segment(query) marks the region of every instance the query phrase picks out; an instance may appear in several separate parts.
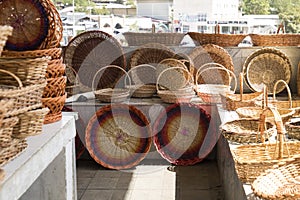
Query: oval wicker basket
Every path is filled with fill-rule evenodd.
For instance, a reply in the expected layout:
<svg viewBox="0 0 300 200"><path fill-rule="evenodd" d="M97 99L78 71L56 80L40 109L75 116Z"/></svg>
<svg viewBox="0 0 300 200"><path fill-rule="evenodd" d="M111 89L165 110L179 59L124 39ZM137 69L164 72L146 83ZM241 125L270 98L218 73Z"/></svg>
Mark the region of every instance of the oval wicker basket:
<svg viewBox="0 0 300 200"><path fill-rule="evenodd" d="M10 26L3 25L5 26L0 26L0 56L2 55L2 51L3 51L5 44L6 46L6 42L8 38L8 37L12 35L13 30L14 29Z"/></svg>

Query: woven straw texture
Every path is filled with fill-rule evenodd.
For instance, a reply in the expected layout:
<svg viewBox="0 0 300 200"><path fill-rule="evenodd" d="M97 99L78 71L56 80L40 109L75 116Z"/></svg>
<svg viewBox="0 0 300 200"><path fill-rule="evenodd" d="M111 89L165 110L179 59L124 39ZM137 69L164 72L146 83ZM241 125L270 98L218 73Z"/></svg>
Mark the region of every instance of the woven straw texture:
<svg viewBox="0 0 300 200"><path fill-rule="evenodd" d="M4 165L8 162L10 161L19 155L22 151L26 149L28 145L27 144L26 140L24 139L13 138L9 146L4 148L0 148L0 167Z"/></svg>
<svg viewBox="0 0 300 200"><path fill-rule="evenodd" d="M218 63L222 65L226 68L231 71L235 70L234 69L232 58L227 51L223 48L219 46L211 44L207 44L199 47L195 47L189 54L189 56L193 62L195 67L197 70L202 66L207 63ZM231 82L226 78L228 77L226 72L222 71L218 71L218 72L217 76L213 74L212 76L207 76L205 80L201 78L197 79L199 84L204 83L209 83L214 84L218 83L221 84L225 84ZM195 70L194 78L196 79L196 72Z"/></svg>
<svg viewBox="0 0 300 200"><path fill-rule="evenodd" d="M199 105L183 103L175 104L169 106L162 112L160 114L156 120L153 127L154 143L157 150L161 155L164 158L171 163L177 165L192 165L201 162L209 153L212 149L215 143L209 132L210 128L214 129L214 126L210 124L211 120L211 116L202 108Z"/></svg>
<svg viewBox="0 0 300 200"><path fill-rule="evenodd" d="M20 51L3 51L3 52L2 56L5 57L24 58L36 58L45 57L49 57L52 59L60 59L62 54L62 49L60 48L51 48L47 49L36 50Z"/></svg>
<svg viewBox="0 0 300 200"><path fill-rule="evenodd" d="M136 107L123 104L114 104L112 105L104 106L95 113L90 119L86 129L86 146L90 154L95 161L105 167L113 169L124 169L131 168L136 165L145 158L150 149L152 141L152 133L149 122L145 115L139 110Z"/></svg>
<svg viewBox="0 0 300 200"><path fill-rule="evenodd" d="M289 58L285 53L278 49L271 47L265 47L255 51L247 57L244 63L243 68L244 78L246 83L253 92L261 91L263 84L267 85L268 91L272 94L275 82L279 80L283 80L289 84L291 77L291 62ZM280 85L280 87L277 87L276 93L281 92L285 87L284 85Z"/></svg>
<svg viewBox="0 0 300 200"><path fill-rule="evenodd" d="M11 26L0 26L0 57L1 55L3 50L5 45L6 45L6 40L7 42L8 37L12 35L13 29Z"/></svg>
<svg viewBox="0 0 300 200"><path fill-rule="evenodd" d="M66 69L65 63L64 65L62 59L53 59L48 62L48 66L46 70L46 74L45 77L48 78L57 78L62 76L65 75L65 67Z"/></svg>
<svg viewBox="0 0 300 200"><path fill-rule="evenodd" d="M47 80L47 84L44 89L42 97L44 98L53 97L61 96L65 94L66 83L67 79L65 76L60 76L62 77L54 78L48 78Z"/></svg>
<svg viewBox="0 0 300 200"><path fill-rule="evenodd" d="M49 108L50 111L49 112L45 117L44 122L45 124L50 123L52 123L60 120L62 116L61 112L64 106L66 99L67 95L65 93L64 95L55 97L43 98L42 99L42 104L44 108Z"/></svg>
<svg viewBox="0 0 300 200"><path fill-rule="evenodd" d="M0 149L5 147L9 147L12 140L12 136L13 128L18 122L19 121L18 117L11 117L3 119L2 124L0 128Z"/></svg>
<svg viewBox="0 0 300 200"><path fill-rule="evenodd" d="M144 45L150 43L159 43L168 46L179 46L185 34L181 33L146 33L128 32L123 33L123 34L129 46L137 46Z"/></svg>
<svg viewBox="0 0 300 200"><path fill-rule="evenodd" d="M296 139L300 140L300 121L298 120L294 121L291 121L286 123L285 126L287 133L288 138L295 139Z"/></svg>
<svg viewBox="0 0 300 200"><path fill-rule="evenodd" d="M275 200L296 200L300 199L300 160L298 159L279 167L276 169L270 169L261 175L253 182L251 186L253 191L255 195L264 199Z"/></svg>

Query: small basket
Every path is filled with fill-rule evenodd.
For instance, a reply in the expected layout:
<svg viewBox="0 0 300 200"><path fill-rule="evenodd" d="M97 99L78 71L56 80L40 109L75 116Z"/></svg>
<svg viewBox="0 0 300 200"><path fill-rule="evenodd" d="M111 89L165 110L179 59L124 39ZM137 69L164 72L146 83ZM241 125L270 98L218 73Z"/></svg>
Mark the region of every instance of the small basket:
<svg viewBox="0 0 300 200"><path fill-rule="evenodd" d="M65 73L66 66L63 63L62 59L51 59L53 60L49 60L47 69L46 70L46 78L57 78L63 76Z"/></svg>
<svg viewBox="0 0 300 200"><path fill-rule="evenodd" d="M61 120L62 118L62 112L57 112L59 113L50 114L48 113L44 118L44 124L48 124L56 122Z"/></svg>
<svg viewBox="0 0 300 200"><path fill-rule="evenodd" d="M144 45L149 43L153 43L153 42L162 44L168 46L179 46L185 35L186 34L180 33L150 33L130 32L125 32L123 34L129 46L137 46Z"/></svg>
<svg viewBox="0 0 300 200"><path fill-rule="evenodd" d="M3 26L0 26L0 57L1 55L7 40L10 35L12 35L13 29L11 26L6 26L7 25Z"/></svg>
<svg viewBox="0 0 300 200"><path fill-rule="evenodd" d="M218 24L215 28L215 33L207 33L193 32L189 32L187 33L194 41L196 45L214 44L220 46L225 47L234 46L238 46L238 44L242 42L242 40L247 36L244 34L220 34L220 27Z"/></svg>
<svg viewBox="0 0 300 200"><path fill-rule="evenodd" d="M10 144L12 140L12 135L14 126L18 123L19 120L18 117L11 117L3 119L2 124L0 128L0 149L6 147L10 146Z"/></svg>
<svg viewBox="0 0 300 200"><path fill-rule="evenodd" d="M125 88L126 86L126 78L128 78L129 80L129 86L131 86L131 81L130 79L127 72L122 68L118 66L114 65L109 65L105 67L103 67L97 71L93 79L92 86L92 88L94 92L95 98L103 102L120 102L124 101L128 98L130 94L130 90L127 88ZM96 83L96 78L101 71L108 69L109 68L116 68L120 70L125 74L124 83L124 88L110 88L101 89L97 90L95 87ZM101 77L103 75L102 73Z"/></svg>
<svg viewBox="0 0 300 200"><path fill-rule="evenodd" d="M230 93L234 93L236 89L237 83L235 75L233 72L227 69L221 65L217 63L208 63L203 65L214 65L217 67L211 67L203 69L203 71L201 67L197 70L196 77L196 81L197 85L196 89L197 95L201 98L203 102L210 103L222 103L221 98L221 94L225 95ZM231 92L230 87L230 82L228 85L222 84L198 84L197 81L201 74L209 70L214 70L218 71L222 70L226 72L228 74L229 80L231 76L234 80L234 88Z"/></svg>
<svg viewBox="0 0 300 200"><path fill-rule="evenodd" d="M272 168L274 165L281 164L294 160L300 157L300 142L284 142L284 135L286 131L284 127L280 116L276 108L266 107L263 112L260 119L262 124L266 123L265 122L265 111L271 110L274 115L277 132L277 142L270 142L266 143L256 144L241 145L232 150L232 154L234 159L237 172L240 179L244 182L252 182L262 173L266 170ZM260 141L264 141L263 137ZM260 130L263 131L262 127ZM261 133L261 138L263 135Z"/></svg>
<svg viewBox="0 0 300 200"><path fill-rule="evenodd" d="M15 138L25 138L29 136L34 136L40 134L42 131L42 127L44 122L44 118L49 111L49 109L47 108L42 108L40 109L32 110L22 114L18 115L19 121L13 128L12 136Z"/></svg>
<svg viewBox="0 0 300 200"><path fill-rule="evenodd" d="M296 158L296 160L280 166L278 168L266 170L266 172L262 174L258 177L256 179L251 185L253 192L256 196L264 199L273 200L300 200L300 160Z"/></svg>
<svg viewBox="0 0 300 200"><path fill-rule="evenodd" d="M227 139L232 142L241 143L254 143L263 142L259 136L261 134L259 130L260 126L260 120L258 119L241 118L231 121L225 123L220 126L221 132L224 136ZM265 130L263 131L264 137L265 138L269 138L273 136L276 132L276 126L270 122L266 122L265 126L264 124Z"/></svg>
<svg viewBox="0 0 300 200"><path fill-rule="evenodd" d="M22 58L34 58L49 57L52 59L60 59L62 54L62 48L51 48L47 49L36 50L20 51L10 51L4 50L2 56L5 57Z"/></svg>
<svg viewBox="0 0 300 200"><path fill-rule="evenodd" d="M66 99L67 95L65 93L64 95L55 97L43 98L42 99L42 103L44 108L49 108L50 111L49 112L45 117L44 121L46 121L49 123L55 122L61 119L62 115L61 116L61 112L64 106Z"/></svg>
<svg viewBox="0 0 300 200"><path fill-rule="evenodd" d="M47 84L45 88L44 89L43 96L42 96L43 98L54 97L61 96L65 94L65 91L67 79L66 76L61 76L63 77L53 78L48 78L47 80Z"/></svg>
<svg viewBox="0 0 300 200"><path fill-rule="evenodd" d="M28 145L27 144L26 140L24 139L13 138L9 146L4 148L0 148L0 167L4 165L19 155L22 151L26 149Z"/></svg>
<svg viewBox="0 0 300 200"><path fill-rule="evenodd" d="M46 85L46 82L42 83L38 83L33 85L23 87L23 85L21 81L17 76L10 72L5 70L0 69L0 73L6 74L9 75L14 78L18 85L17 87L11 86L4 86L2 89L0 86L0 99L9 99L14 100L14 104L13 109L12 109L6 113L6 117L17 115L25 112L29 110L35 109L41 107L42 102L41 101L43 90ZM2 80L2 76L0 76L1 78Z"/></svg>

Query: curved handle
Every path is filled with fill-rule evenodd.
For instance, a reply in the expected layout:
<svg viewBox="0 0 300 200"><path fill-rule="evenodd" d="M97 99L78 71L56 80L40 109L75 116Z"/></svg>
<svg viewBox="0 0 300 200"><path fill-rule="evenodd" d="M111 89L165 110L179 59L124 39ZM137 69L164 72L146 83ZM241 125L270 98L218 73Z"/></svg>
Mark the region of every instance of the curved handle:
<svg viewBox="0 0 300 200"><path fill-rule="evenodd" d="M164 59L157 64L162 65L166 65L166 63L164 62L173 61L183 66L183 68L187 69L188 70L187 66L181 61L177 59L173 58L168 58ZM175 66L170 66L173 67Z"/></svg>
<svg viewBox="0 0 300 200"><path fill-rule="evenodd" d="M130 86L131 86L131 81L127 72L122 68L116 65L107 65L107 66L100 68L95 74L93 78L92 84L92 88L93 92L95 90L94 86L96 85L94 85L96 77L98 74L100 72L108 68L115 68L119 69L124 72L126 76L124 80L124 85L126 85L126 82L127 78L128 78Z"/></svg>
<svg viewBox="0 0 300 200"><path fill-rule="evenodd" d="M130 83L131 86L130 76L130 73L133 73L131 72L137 69L137 68L148 67L154 70L155 72L156 70L157 69L153 66L149 64L141 64L133 67L127 72L128 76L126 76L125 85L126 86L127 86L126 83L127 77L129 79Z"/></svg>
<svg viewBox="0 0 300 200"><path fill-rule="evenodd" d="M66 65L66 69L65 71L67 78L70 82L71 83L75 85L79 84L80 82L79 75L78 77L77 73L74 68L68 65ZM68 71L70 71L68 70L73 71L69 73ZM72 79L74 80L69 80Z"/></svg>
<svg viewBox="0 0 300 200"><path fill-rule="evenodd" d="M240 73L239 75L240 89L240 101L243 101L243 75L244 77L243 73Z"/></svg>
<svg viewBox="0 0 300 200"><path fill-rule="evenodd" d="M289 103L290 108L292 108L292 101L291 92L289 87L287 83L283 80L278 80L275 84L273 90L273 100L276 100L276 92L277 86L279 83L283 83L284 84L286 88L288 93L288 97Z"/></svg>
<svg viewBox="0 0 300 200"><path fill-rule="evenodd" d="M282 23L278 26L277 33L278 35L281 29L282 33L285 33L285 31L283 23Z"/></svg>
<svg viewBox="0 0 300 200"><path fill-rule="evenodd" d="M23 85L20 79L21 78L19 78L14 74L11 72L6 70L0 69L0 72L5 73L11 76L15 79L18 84L20 88L24 86Z"/></svg>
<svg viewBox="0 0 300 200"><path fill-rule="evenodd" d="M200 75L198 75L201 71L202 70L207 66L209 66L213 65L219 67L225 68L226 70L226 67L219 63L211 62L207 63L206 63L200 66L197 70L196 75L195 74L196 80L195 79L197 85L198 77Z"/></svg>
<svg viewBox="0 0 300 200"><path fill-rule="evenodd" d="M233 76L234 80L234 87L233 92L234 92L236 91L237 83L236 77L234 73L232 71L222 67L210 67L205 69L199 73L198 72L198 76L196 76L196 83L197 87L198 85L197 81L200 75L201 74L206 71L213 69L218 69L223 70L227 72L227 74L231 74Z"/></svg>
<svg viewBox="0 0 300 200"><path fill-rule="evenodd" d="M172 70L176 69L179 69L184 71L189 74L187 75L191 78L192 82L194 82L192 74L191 73L190 74L188 70L181 67L170 67L165 69L158 75L157 79L156 86L157 93L159 91L159 87L158 84L159 86L159 81L163 73L164 73L169 70L174 69Z"/></svg>

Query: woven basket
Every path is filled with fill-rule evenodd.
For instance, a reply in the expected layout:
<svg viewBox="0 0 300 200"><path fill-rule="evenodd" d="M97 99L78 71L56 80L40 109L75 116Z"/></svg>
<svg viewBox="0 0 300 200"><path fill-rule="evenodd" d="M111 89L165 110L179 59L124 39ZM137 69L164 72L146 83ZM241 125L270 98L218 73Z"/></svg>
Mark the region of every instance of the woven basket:
<svg viewBox="0 0 300 200"><path fill-rule="evenodd" d="M244 34L220 34L220 27L218 24L215 28L215 33L208 33L190 32L186 33L192 38L196 45L214 44L220 46L225 47L234 46L238 46L238 44L242 42L242 40L247 36Z"/></svg>
<svg viewBox="0 0 300 200"><path fill-rule="evenodd" d="M10 35L12 35L13 29L11 26L0 26L0 57L1 55L7 40Z"/></svg>
<svg viewBox="0 0 300 200"><path fill-rule="evenodd" d="M288 138L296 139L300 140L300 121L298 120L294 121L290 121L285 124L285 126L287 133Z"/></svg>
<svg viewBox="0 0 300 200"><path fill-rule="evenodd" d="M56 97L42 98L42 103L44 108L49 108L50 111L49 112L45 117L44 122L44 124L48 123L52 123L60 120L62 116L62 114L61 112L64 106L66 99L67 95L65 93L64 95Z"/></svg>
<svg viewBox="0 0 300 200"><path fill-rule="evenodd" d="M149 33L131 32L125 32L123 34L129 46L137 46L144 45L150 43L158 43L169 46L179 46L185 34L181 33Z"/></svg>
<svg viewBox="0 0 300 200"><path fill-rule="evenodd" d="M63 77L53 78L48 78L47 80L47 84L44 89L42 97L44 98L53 97L61 96L65 94L65 91L67 79L66 76L61 76Z"/></svg>
<svg viewBox="0 0 300 200"><path fill-rule="evenodd" d="M28 147L26 140L24 139L13 138L9 146L4 148L0 148L0 166L2 166L4 165L15 158L16 157L24 150Z"/></svg>
<svg viewBox="0 0 300 200"><path fill-rule="evenodd" d="M226 68L231 71L234 71L234 67L232 58L228 52L223 48L219 46L211 44L207 44L200 47L195 47L189 54L189 56L193 62L195 67L198 70L199 67L202 66L207 63L218 63L222 65ZM214 76L210 81L209 76L207 76L205 81L200 78L198 81L199 84L204 83L210 83L214 84L218 83L220 84L224 84L224 81L229 83L230 82L228 79L227 72L221 71L220 71L220 76ZM196 81L196 70L194 72L194 77Z"/></svg>
<svg viewBox="0 0 300 200"><path fill-rule="evenodd" d="M0 58L0 69L3 69L9 71L17 76L22 82L24 86L35 84L44 80L45 80L46 69L48 65L48 58L42 57L44 58L33 58L35 59L27 58ZM1 84L7 84L9 85L15 82L14 78L13 78L9 75L6 76L8 77L3 77L0 81Z"/></svg>
<svg viewBox="0 0 300 200"><path fill-rule="evenodd" d="M118 66L114 65L109 65L105 67L103 67L97 71L93 79L92 85L92 89L94 93L96 99L97 99L103 102L120 102L124 101L128 98L130 94L130 90L127 88L126 87L126 78L128 78L129 82L129 86L131 86L131 81L129 77L127 72L122 68ZM98 91L95 87L97 84L97 77L99 73L100 75L100 80L102 75L103 77L103 70L114 68L121 70L125 75L123 88L110 88L98 89ZM120 83L115 85L117 86L121 85L121 80L120 80L117 82Z"/></svg>
<svg viewBox="0 0 300 200"><path fill-rule="evenodd" d="M164 71L163 75L160 76L160 79L158 83L160 86L170 90L177 90L182 88L185 87L190 80L189 80L191 76L186 66L182 61L172 58L169 58L165 59L160 62L159 63L156 68L156 77L158 78L159 75ZM172 69L165 71L164 70L169 68L173 68ZM181 69L186 69L184 70L179 70Z"/></svg>
<svg viewBox="0 0 300 200"><path fill-rule="evenodd" d="M232 150L232 154L234 159L237 172L240 179L244 182L253 182L261 173L277 164L283 164L286 162L293 160L298 157L300 157L300 142L284 142L284 138L285 130L280 116L276 108L267 107L263 112L260 119L265 124L265 120L264 116L266 111L271 110L274 115L277 132L277 137L276 137L278 141L258 144L241 145Z"/></svg>
<svg viewBox="0 0 300 200"><path fill-rule="evenodd" d="M63 63L62 59L53 59L48 62L48 66L46 70L46 73L45 77L48 78L57 78L63 76L65 73L66 66Z"/></svg>
<svg viewBox="0 0 300 200"><path fill-rule="evenodd" d="M268 86L268 91L272 94L274 86L277 80L283 80L289 84L291 77L291 68L292 64L288 56L280 50L275 48L269 47L265 47L255 51L247 57L245 61L243 66L243 70L245 81L251 90L256 92L261 90L264 84ZM280 85L282 86L277 88L276 93L281 92L285 87L284 85Z"/></svg>
<svg viewBox="0 0 300 200"><path fill-rule="evenodd" d="M130 66L131 68L142 64L149 64L154 66L155 67L156 67L158 63L167 58L171 58L175 56L175 52L166 46L162 44L156 43L151 43L141 46L132 53L130 60Z"/></svg>
<svg viewBox="0 0 300 200"><path fill-rule="evenodd" d="M2 169L0 169L0 182L2 182L5 177L5 171Z"/></svg>
<svg viewBox="0 0 300 200"><path fill-rule="evenodd" d="M15 109L13 108L14 104L14 99L9 99L11 100L6 99L2 99L1 101L0 99L0 128L2 125L2 121L5 117L7 112L10 112L8 111Z"/></svg>
<svg viewBox="0 0 300 200"><path fill-rule="evenodd" d="M3 52L2 56L5 57L24 58L34 58L49 57L52 59L60 59L62 54L62 48L51 48L47 49L36 50L20 51L3 51Z"/></svg>
<svg viewBox="0 0 300 200"><path fill-rule="evenodd" d="M203 102L210 103L222 103L221 94L225 95L227 94L234 93L236 89L237 83L237 81L234 73L221 65L217 63L208 63L203 65L208 65L206 64L217 66L215 67L211 67L203 69L203 71L201 67L197 70L196 76L196 80L195 82L197 83L198 78L203 74L204 77L204 72L213 70L218 71L222 70L228 73L228 77L233 77L234 83L234 89L230 91L230 82L228 85L224 84L197 84L196 90L197 94L202 100Z"/></svg>
<svg viewBox="0 0 300 200"><path fill-rule="evenodd" d="M188 71L192 74L196 73L195 65L193 61L189 55L185 53L179 52L180 53L176 53L173 58L174 58L180 61L187 67Z"/></svg>
<svg viewBox="0 0 300 200"><path fill-rule="evenodd" d="M140 98L146 98L153 97L153 95L157 93L156 86L154 85L132 85L130 86L126 86L126 88L130 90L130 93L131 97Z"/></svg>
<svg viewBox="0 0 300 200"><path fill-rule="evenodd" d="M180 67L174 67L170 68L167 68L162 71L158 76L157 78L156 89L158 95L162 100L163 102L170 103L189 103L194 96L195 98L195 94L192 83L193 83L193 76L189 73L187 69ZM171 70L181 70L186 72L190 77L189 81L187 82L185 86L179 89L174 90L166 89L159 89L163 86L164 88L164 85L160 85L160 80L163 74Z"/></svg>
<svg viewBox="0 0 300 200"><path fill-rule="evenodd" d="M18 123L19 120L18 117L11 117L3 119L2 124L0 128L0 149L5 147L9 147L12 140L12 135L14 126Z"/></svg>
<svg viewBox="0 0 300 200"><path fill-rule="evenodd" d="M0 73L9 75L14 78L17 83L17 87L10 86L6 86L0 87L0 99L9 99L14 100L14 104L13 109L11 109L8 113L7 111L6 117L17 115L25 112L29 110L35 109L41 107L41 101L43 90L46 85L46 82L42 83L38 83L33 85L23 87L23 85L21 81L17 76L10 72L5 70L0 69ZM1 80L3 79L2 75L0 75Z"/></svg>
<svg viewBox="0 0 300 200"><path fill-rule="evenodd" d="M300 200L300 161L298 158L297 160L290 162L275 169L270 169L258 177L251 185L254 194L259 197L264 199L275 200Z"/></svg>
<svg viewBox="0 0 300 200"><path fill-rule="evenodd" d="M282 24L278 26L277 34L249 34L250 37L254 46L298 46L300 43L300 34L285 34L284 28L283 24ZM280 29L283 32L281 33L280 34Z"/></svg>
<svg viewBox="0 0 300 200"><path fill-rule="evenodd" d="M72 67L66 65L65 72L67 79L66 87L65 89L68 97L79 93L85 90L82 88L86 88L80 83L79 77L76 72Z"/></svg>
<svg viewBox="0 0 300 200"><path fill-rule="evenodd" d="M156 67L152 66L154 65L145 64L141 64L136 66L131 67L128 71L128 75L129 75L132 81L132 84L141 85L156 84Z"/></svg>
<svg viewBox="0 0 300 200"><path fill-rule="evenodd" d="M227 139L232 142L241 143L255 143L262 142L261 139L260 135L261 133L259 129L260 127L260 120L258 119L241 118L236 120L230 121L225 123L220 126L221 132L224 136ZM269 138L273 136L276 132L276 128L274 124L268 122L264 125L265 129L263 132L265 138Z"/></svg>
<svg viewBox="0 0 300 200"><path fill-rule="evenodd" d="M42 108L40 109L32 110L22 114L18 115L19 121L13 128L12 136L15 138L25 138L29 136L33 136L38 135L42 132L42 128L44 121L44 119L49 110L48 108Z"/></svg>

